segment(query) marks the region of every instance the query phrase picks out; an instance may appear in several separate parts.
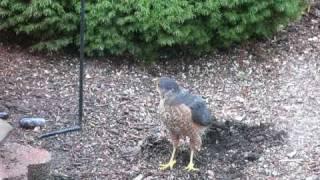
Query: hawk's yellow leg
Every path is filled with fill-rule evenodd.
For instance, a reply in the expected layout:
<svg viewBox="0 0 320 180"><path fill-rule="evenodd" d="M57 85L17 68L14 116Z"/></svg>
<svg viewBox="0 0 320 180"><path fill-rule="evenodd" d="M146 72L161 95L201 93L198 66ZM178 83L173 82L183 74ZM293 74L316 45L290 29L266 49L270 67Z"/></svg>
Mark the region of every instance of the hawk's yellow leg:
<svg viewBox="0 0 320 180"><path fill-rule="evenodd" d="M169 168L172 169L175 164L176 164L176 160L174 159L175 157L176 148L174 147L173 146L173 151L170 159L168 163L166 164L160 164L160 170L165 170Z"/></svg>
<svg viewBox="0 0 320 180"><path fill-rule="evenodd" d="M187 166L186 168L185 166L185 170L190 171L188 172L194 171L198 171L199 169L194 167L193 158L194 151L192 150L191 149L190 161L188 165Z"/></svg>

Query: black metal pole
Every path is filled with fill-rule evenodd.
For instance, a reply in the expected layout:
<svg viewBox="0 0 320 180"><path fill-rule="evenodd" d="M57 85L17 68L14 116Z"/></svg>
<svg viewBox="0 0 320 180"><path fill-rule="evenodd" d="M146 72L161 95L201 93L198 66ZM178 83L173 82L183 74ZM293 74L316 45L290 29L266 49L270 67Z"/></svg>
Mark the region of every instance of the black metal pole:
<svg viewBox="0 0 320 180"><path fill-rule="evenodd" d="M67 128L51 132L41 135L40 138L44 138L60 134L62 134L75 131L81 130L81 127L79 126L74 126L76 127Z"/></svg>
<svg viewBox="0 0 320 180"><path fill-rule="evenodd" d="M84 44L85 20L85 0L81 0L80 19L80 60L79 79L79 93L78 112L78 125L75 126L70 128L67 128L51 132L41 135L40 138L44 138L56 135L70 132L77 131L82 129L83 113L83 94L84 74Z"/></svg>
<svg viewBox="0 0 320 180"><path fill-rule="evenodd" d="M84 0L81 0L81 4L80 19L80 58L79 83L79 107L78 111L79 125L80 129L82 129L83 111L83 90L84 72L84 39L85 23L84 25L85 19L85 4Z"/></svg>

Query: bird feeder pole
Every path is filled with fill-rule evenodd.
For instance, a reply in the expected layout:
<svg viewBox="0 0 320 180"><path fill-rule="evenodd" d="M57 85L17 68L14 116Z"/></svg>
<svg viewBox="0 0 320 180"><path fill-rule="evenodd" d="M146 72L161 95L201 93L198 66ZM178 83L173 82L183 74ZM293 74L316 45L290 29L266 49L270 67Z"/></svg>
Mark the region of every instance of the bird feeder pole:
<svg viewBox="0 0 320 180"><path fill-rule="evenodd" d="M78 112L78 122L76 126L59 130L47 133L40 136L40 138L44 138L60 134L76 131L78 131L82 130L83 118L83 94L84 74L84 42L85 22L85 0L81 0L80 19L80 58L79 77L79 93Z"/></svg>

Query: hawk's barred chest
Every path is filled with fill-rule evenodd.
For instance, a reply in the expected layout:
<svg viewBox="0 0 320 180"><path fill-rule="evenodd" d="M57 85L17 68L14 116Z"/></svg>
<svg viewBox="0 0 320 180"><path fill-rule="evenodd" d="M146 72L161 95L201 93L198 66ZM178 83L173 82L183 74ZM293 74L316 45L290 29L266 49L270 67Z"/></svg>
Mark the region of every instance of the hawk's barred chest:
<svg viewBox="0 0 320 180"><path fill-rule="evenodd" d="M165 102L165 99L161 98L160 100L159 109L161 117L161 119L168 130L172 133L177 134L181 134L186 135L193 131L193 126L191 113L189 108L186 106L182 104L178 105L170 105Z"/></svg>

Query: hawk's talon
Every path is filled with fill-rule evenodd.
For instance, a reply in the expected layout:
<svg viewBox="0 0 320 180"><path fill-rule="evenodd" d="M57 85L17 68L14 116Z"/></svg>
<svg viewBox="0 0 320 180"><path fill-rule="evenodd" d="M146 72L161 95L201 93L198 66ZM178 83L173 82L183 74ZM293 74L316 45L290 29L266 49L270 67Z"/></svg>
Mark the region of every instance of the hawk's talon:
<svg viewBox="0 0 320 180"><path fill-rule="evenodd" d="M185 167L185 171L186 170L190 172L195 171L199 171L199 168L195 168L193 163L191 161L188 165L188 166Z"/></svg>
<svg viewBox="0 0 320 180"><path fill-rule="evenodd" d="M173 167L176 163L176 160L171 160L166 164L160 164L160 170L165 170L169 168L170 168L171 171Z"/></svg>

